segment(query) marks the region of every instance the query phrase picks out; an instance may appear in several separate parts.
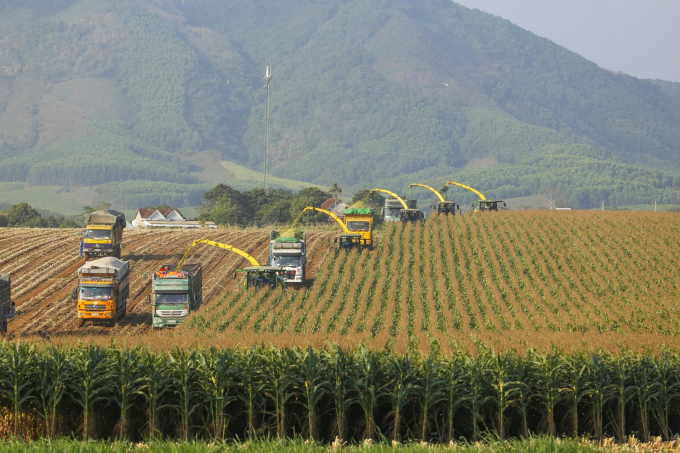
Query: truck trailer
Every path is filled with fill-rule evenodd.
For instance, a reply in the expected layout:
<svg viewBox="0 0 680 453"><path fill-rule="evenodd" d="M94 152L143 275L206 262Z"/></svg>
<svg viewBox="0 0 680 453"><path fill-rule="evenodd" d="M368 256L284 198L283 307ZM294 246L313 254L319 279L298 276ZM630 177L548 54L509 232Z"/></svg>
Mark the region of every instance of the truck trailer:
<svg viewBox="0 0 680 453"><path fill-rule="evenodd" d="M100 210L89 214L86 220L86 229L83 241L83 250L87 260L99 257L113 256L117 258L121 258L121 245L123 237L123 231L126 225L125 214L112 210Z"/></svg>
<svg viewBox="0 0 680 453"><path fill-rule="evenodd" d="M269 266L276 267L286 271L284 275L284 281L287 283L304 283L306 272L306 233L302 232L296 231L294 237L281 237L279 231L270 231L270 247L268 261Z"/></svg>
<svg viewBox="0 0 680 453"><path fill-rule="evenodd" d="M11 281L10 274L4 273L0 273L0 324L1 322L0 330L4 333L6 332L7 326L4 321L5 320L4 316L9 313L11 300Z"/></svg>
<svg viewBox="0 0 680 453"><path fill-rule="evenodd" d="M177 265L164 264L152 277L153 281L152 295L148 296L148 301L153 305L152 328L160 328L179 325L188 315L192 310L196 310L202 305L202 265L198 264L184 264L180 271L177 271Z"/></svg>
<svg viewBox="0 0 680 453"><path fill-rule="evenodd" d="M120 260L114 257L107 257L87 262L78 270L78 285L73 292L73 298L77 300L78 318L82 327L87 320L107 322L110 327L115 326L117 320L125 318L129 293L129 262Z"/></svg>

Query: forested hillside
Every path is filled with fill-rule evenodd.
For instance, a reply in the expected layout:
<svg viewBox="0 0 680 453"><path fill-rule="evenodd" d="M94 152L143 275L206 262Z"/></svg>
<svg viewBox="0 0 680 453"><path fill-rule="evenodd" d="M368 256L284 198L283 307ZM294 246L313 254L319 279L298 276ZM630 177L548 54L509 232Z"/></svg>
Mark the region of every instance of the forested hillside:
<svg viewBox="0 0 680 453"><path fill-rule="evenodd" d="M92 200L108 200L121 209L156 203L197 205L203 192L218 183L237 179L230 164L262 170L264 123L263 70L268 61L273 65L270 170L275 176L327 186L337 181L346 193L377 185L426 198L431 194L405 191L412 181L440 186L449 178L473 185L493 197L535 196L543 186L560 186L571 206L589 209L603 200L609 205L680 203L680 91L676 83L642 80L605 70L575 54L502 19L443 0L291 0L287 1L185 0L138 1L78 0L0 2L0 195L5 190L57 191L73 203L82 202L84 186ZM470 193L451 191L456 200L469 201Z"/></svg>

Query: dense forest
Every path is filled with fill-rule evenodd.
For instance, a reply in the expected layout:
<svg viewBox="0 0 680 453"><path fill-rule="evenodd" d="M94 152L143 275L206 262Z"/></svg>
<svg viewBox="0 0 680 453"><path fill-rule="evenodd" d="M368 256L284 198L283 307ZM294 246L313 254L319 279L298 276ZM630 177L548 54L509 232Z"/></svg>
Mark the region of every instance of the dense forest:
<svg viewBox="0 0 680 453"><path fill-rule="evenodd" d="M96 197L122 208L149 204L196 205L217 181L205 179L191 159L200 152L261 171L264 136L263 68L270 60L274 73L271 101L270 172L276 176L328 186L335 180L350 193L375 185L404 193L413 181L440 186L450 178L475 186L492 198L534 196L546 185L560 186L572 207L653 203L680 204L680 84L644 80L610 72L561 47L494 16L444 0L306 0L242 2L227 0L110 1L106 0L41 0L33 2L1 2L0 16L0 182L22 182L29 186L92 187ZM452 189L451 196L462 202L472 201L472 194Z"/></svg>

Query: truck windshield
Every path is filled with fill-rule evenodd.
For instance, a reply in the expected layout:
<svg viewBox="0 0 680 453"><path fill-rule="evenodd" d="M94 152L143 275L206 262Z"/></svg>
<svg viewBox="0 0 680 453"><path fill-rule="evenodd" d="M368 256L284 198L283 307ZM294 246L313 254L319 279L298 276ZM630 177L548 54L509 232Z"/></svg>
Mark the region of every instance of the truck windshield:
<svg viewBox="0 0 680 453"><path fill-rule="evenodd" d="M111 237L111 230L103 230L91 229L87 229L84 237L85 239L102 240L110 239Z"/></svg>
<svg viewBox="0 0 680 453"><path fill-rule="evenodd" d="M282 266L299 267L301 261L300 256L274 256L272 262L272 266Z"/></svg>
<svg viewBox="0 0 680 453"><path fill-rule="evenodd" d="M80 287L80 300L106 300L111 299L112 288L102 287Z"/></svg>
<svg viewBox="0 0 680 453"><path fill-rule="evenodd" d="M368 231L370 228L370 223L366 221L367 222L361 221L351 221L347 223L347 229L351 231Z"/></svg>
<svg viewBox="0 0 680 453"><path fill-rule="evenodd" d="M156 305L165 304L187 304L188 300L188 294L156 294Z"/></svg>

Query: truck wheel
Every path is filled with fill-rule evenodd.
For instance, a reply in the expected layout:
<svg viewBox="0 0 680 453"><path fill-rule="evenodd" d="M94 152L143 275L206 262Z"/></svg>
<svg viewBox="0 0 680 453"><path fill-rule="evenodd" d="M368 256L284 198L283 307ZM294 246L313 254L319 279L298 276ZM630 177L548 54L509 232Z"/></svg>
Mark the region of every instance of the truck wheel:
<svg viewBox="0 0 680 453"><path fill-rule="evenodd" d="M108 326L113 328L114 326L115 328L116 322L115 318L111 318L108 322Z"/></svg>
<svg viewBox="0 0 680 453"><path fill-rule="evenodd" d="M116 247L114 256L119 259L121 258L121 249L120 245Z"/></svg>
<svg viewBox="0 0 680 453"><path fill-rule="evenodd" d="M85 326L85 319L83 318L82 317L79 321L79 325L81 328Z"/></svg>

